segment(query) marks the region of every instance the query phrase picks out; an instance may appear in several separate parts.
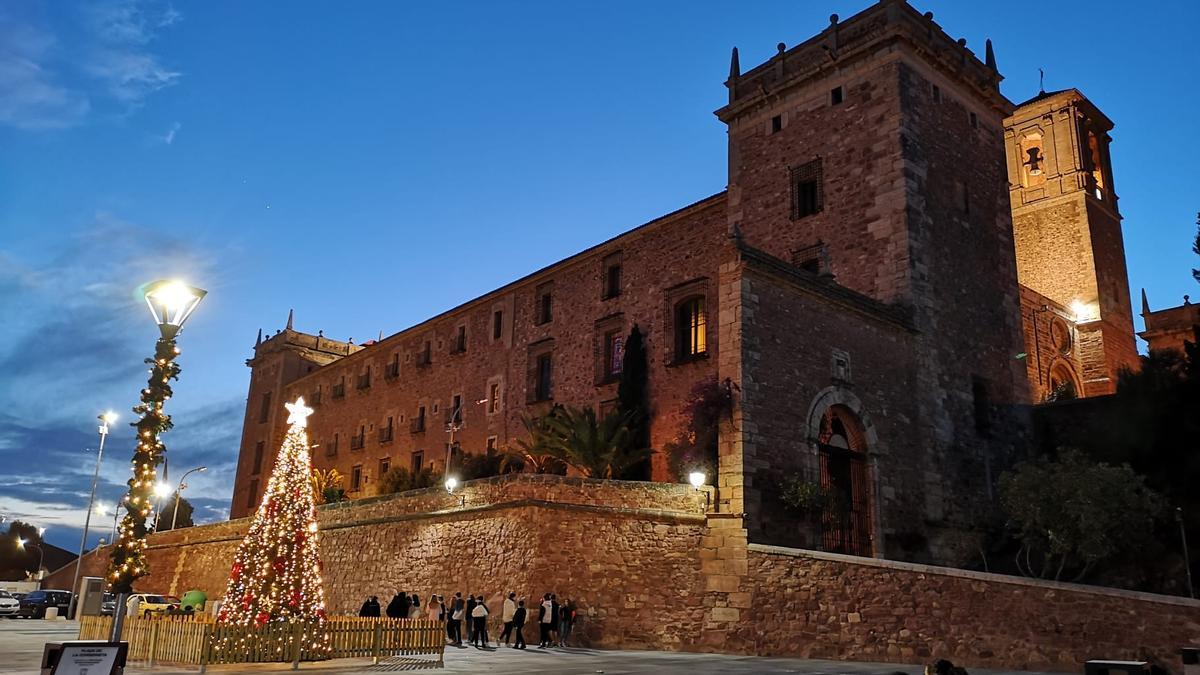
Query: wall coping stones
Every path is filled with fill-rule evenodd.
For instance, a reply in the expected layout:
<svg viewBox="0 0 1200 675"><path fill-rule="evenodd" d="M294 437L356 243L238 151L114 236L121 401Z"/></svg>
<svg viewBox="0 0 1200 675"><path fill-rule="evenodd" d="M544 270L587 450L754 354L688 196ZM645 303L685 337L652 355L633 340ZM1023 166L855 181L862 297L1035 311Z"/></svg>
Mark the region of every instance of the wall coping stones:
<svg viewBox="0 0 1200 675"><path fill-rule="evenodd" d="M1074 583L1044 580L907 562L791 548L787 547L750 543L749 551L765 554L830 561L839 563L905 571L924 574L1022 586L1048 590L1056 590L1116 597L1185 607L1200 608L1200 600L1181 597Z"/></svg>

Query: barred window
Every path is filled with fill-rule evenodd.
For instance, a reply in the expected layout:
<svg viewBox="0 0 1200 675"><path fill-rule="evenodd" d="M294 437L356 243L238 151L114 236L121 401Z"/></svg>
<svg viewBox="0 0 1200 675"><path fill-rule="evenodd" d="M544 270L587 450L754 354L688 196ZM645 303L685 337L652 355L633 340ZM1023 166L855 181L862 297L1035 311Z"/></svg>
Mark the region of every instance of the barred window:
<svg viewBox="0 0 1200 675"><path fill-rule="evenodd" d="M823 175L822 160L818 158L799 166L790 168L791 202L791 219L798 219L821 212L823 208Z"/></svg>
<svg viewBox="0 0 1200 675"><path fill-rule="evenodd" d="M701 296L695 296L684 300L676 306L675 324L676 340L676 360L681 362L700 357L707 353L707 322L705 297Z"/></svg>

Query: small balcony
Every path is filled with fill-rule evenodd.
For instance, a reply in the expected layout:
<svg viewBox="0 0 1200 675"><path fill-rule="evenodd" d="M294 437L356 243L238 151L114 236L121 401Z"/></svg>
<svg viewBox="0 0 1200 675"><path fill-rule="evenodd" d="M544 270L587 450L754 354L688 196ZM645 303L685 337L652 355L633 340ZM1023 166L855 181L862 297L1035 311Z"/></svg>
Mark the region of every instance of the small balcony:
<svg viewBox="0 0 1200 675"><path fill-rule="evenodd" d="M420 416L411 420L410 425L410 432L414 434L426 432L425 416Z"/></svg>
<svg viewBox="0 0 1200 675"><path fill-rule="evenodd" d="M350 448L352 451L357 450L362 450L365 444L365 434L359 434L351 437L350 442Z"/></svg>
<svg viewBox="0 0 1200 675"><path fill-rule="evenodd" d="M331 392L331 397L336 400L337 399L341 399L345 397L345 387L344 383L332 385Z"/></svg>
<svg viewBox="0 0 1200 675"><path fill-rule="evenodd" d="M378 430L378 439L381 444L393 441L394 435L394 429L391 425L387 427L383 427Z"/></svg>
<svg viewBox="0 0 1200 675"><path fill-rule="evenodd" d="M393 380L399 378L400 366L399 362L392 362L387 364L384 370L384 376L386 380Z"/></svg>

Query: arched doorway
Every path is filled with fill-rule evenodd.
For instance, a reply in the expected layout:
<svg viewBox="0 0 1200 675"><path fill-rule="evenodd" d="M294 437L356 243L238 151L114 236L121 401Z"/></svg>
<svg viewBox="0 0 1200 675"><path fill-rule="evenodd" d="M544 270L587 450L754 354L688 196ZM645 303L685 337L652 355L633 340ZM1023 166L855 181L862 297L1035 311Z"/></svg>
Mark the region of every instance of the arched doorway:
<svg viewBox="0 0 1200 675"><path fill-rule="evenodd" d="M1067 362L1060 360L1052 365L1049 374L1049 387L1045 397L1045 402L1072 400L1080 397L1081 391L1075 371Z"/></svg>
<svg viewBox="0 0 1200 675"><path fill-rule="evenodd" d="M872 538L872 483L865 432L861 421L855 413L845 405L838 404L827 407L820 419L819 431L816 438L820 467L820 483L830 496L830 502L822 516L822 547L825 551L870 557L873 553Z"/></svg>

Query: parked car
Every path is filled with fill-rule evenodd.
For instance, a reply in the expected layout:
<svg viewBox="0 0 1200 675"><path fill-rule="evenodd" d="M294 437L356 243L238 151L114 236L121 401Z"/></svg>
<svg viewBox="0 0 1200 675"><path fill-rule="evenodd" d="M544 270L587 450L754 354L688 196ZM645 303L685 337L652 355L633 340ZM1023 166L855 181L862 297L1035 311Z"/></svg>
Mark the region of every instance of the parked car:
<svg viewBox="0 0 1200 675"><path fill-rule="evenodd" d="M30 593L20 600L18 616L37 619L44 618L49 607L57 607L59 616L66 616L71 602L71 593L64 590L37 590Z"/></svg>
<svg viewBox="0 0 1200 675"><path fill-rule="evenodd" d="M139 598L138 612L141 616L148 617L154 614L163 613L169 610L177 609L180 604L180 600L173 596L165 596L153 594L140 594L132 594Z"/></svg>
<svg viewBox="0 0 1200 675"><path fill-rule="evenodd" d="M20 605L20 601L7 592L0 590L0 617L12 618L17 616Z"/></svg>
<svg viewBox="0 0 1200 675"><path fill-rule="evenodd" d="M103 594L100 606L100 615L112 616L115 612L116 595L112 593L107 592Z"/></svg>

